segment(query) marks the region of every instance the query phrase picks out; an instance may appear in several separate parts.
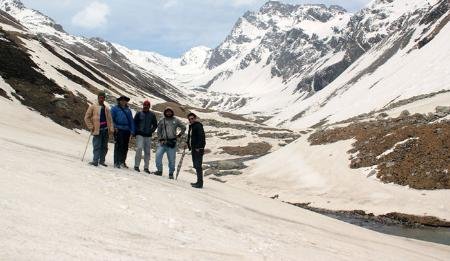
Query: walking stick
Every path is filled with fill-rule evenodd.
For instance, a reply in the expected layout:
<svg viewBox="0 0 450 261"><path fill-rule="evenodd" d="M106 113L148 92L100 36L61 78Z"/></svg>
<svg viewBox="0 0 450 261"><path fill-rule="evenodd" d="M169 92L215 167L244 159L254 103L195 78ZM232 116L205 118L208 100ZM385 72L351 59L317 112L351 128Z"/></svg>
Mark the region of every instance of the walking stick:
<svg viewBox="0 0 450 261"><path fill-rule="evenodd" d="M87 143L81 160L83 163L87 149L92 135L92 133L89 134L91 135L89 135Z"/></svg>
<svg viewBox="0 0 450 261"><path fill-rule="evenodd" d="M182 166L183 160L185 156L186 152L186 147L188 146L184 146L183 150L179 163L177 167L177 170L175 179L176 181L178 177Z"/></svg>

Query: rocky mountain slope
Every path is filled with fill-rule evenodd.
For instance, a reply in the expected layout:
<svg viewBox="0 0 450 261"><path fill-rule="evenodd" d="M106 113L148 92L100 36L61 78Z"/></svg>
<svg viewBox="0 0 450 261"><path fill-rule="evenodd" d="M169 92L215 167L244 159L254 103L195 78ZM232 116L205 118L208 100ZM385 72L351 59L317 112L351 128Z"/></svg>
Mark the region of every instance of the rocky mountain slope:
<svg viewBox="0 0 450 261"><path fill-rule="evenodd" d="M270 0L257 11L244 14L236 23L227 38L217 48L196 47L177 59L165 57L156 53L134 50L96 38L88 39L69 35L51 19L36 11L28 9L18 0L1 0L0 8L20 22L39 41L45 42L46 49L61 48L60 52L82 67L72 64L70 69L56 72L80 83L65 71L81 70L100 85L115 85L104 80L111 75L121 83L114 83L121 92L132 90L158 97L157 101L175 101L225 111L231 111L259 119L264 119L266 124L291 128L306 128L323 121L335 122L383 108L390 103L420 95L450 89L448 73L443 68L448 67L447 59L441 59L449 53L443 34L449 19L449 5L447 0L397 0L391 1L375 0L359 12L352 14L338 6L286 4ZM106 77L92 77L88 71L96 71Z"/></svg>
<svg viewBox="0 0 450 261"><path fill-rule="evenodd" d="M450 88L446 70L437 68L448 68L448 62L428 54L441 53L440 57L446 56L449 50L442 42L431 45L435 37L445 37L441 30L448 24L449 5L447 0L396 0L390 1L374 0L359 12L352 14L337 6L284 4L276 1L269 1L257 12L248 12L238 20L231 32L219 46L213 49L201 48L192 50L199 59L186 63L182 58L172 59L151 53L132 51L125 48L118 48L124 55L144 68L154 72L175 85L202 91L198 96L203 98L204 106L246 114L250 116L259 115L271 118L269 124L299 128L311 126L323 120L336 121L381 108L394 100L410 98L414 96ZM422 84L408 82L410 74L418 74L417 79L424 79L433 74L433 79ZM403 69L404 73L395 75L405 64L411 64L411 68ZM339 111L343 104L338 100L345 100L346 108L345 113ZM419 68L425 61L435 67ZM434 79L443 79L439 84L430 84ZM361 106L358 101L373 100ZM163 71L154 68L165 68Z"/></svg>
<svg viewBox="0 0 450 261"><path fill-rule="evenodd" d="M152 99L155 103L169 101L175 101L186 104L190 99L187 95L166 81L151 73L140 68L131 62L110 43L101 39L76 37L65 32L61 26L57 24L50 18L37 11L26 8L19 0L0 0L0 29L1 39L0 50L1 78L12 88L8 90L1 89L3 96L20 101L24 104L50 117L59 123L71 128L82 128L82 112L86 107L88 103L95 99L96 93L100 90L105 90L110 94L109 101L114 103L114 98L121 94L129 95L136 103L148 98Z"/></svg>

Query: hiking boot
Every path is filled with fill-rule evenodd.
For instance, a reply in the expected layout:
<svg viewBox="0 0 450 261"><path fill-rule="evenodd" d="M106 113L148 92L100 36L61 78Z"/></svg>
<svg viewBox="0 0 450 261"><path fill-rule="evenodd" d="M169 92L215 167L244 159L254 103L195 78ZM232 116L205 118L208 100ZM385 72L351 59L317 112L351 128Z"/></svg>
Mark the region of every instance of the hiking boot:
<svg viewBox="0 0 450 261"><path fill-rule="evenodd" d="M136 172L140 172L140 171L139 167L134 167L134 169Z"/></svg>
<svg viewBox="0 0 450 261"><path fill-rule="evenodd" d="M172 179L173 181L174 177L173 175L169 175L169 179Z"/></svg>
<svg viewBox="0 0 450 261"><path fill-rule="evenodd" d="M201 189L203 186L203 184L199 183L201 184L197 183L195 183L190 185L194 188L196 188Z"/></svg>
<svg viewBox="0 0 450 261"><path fill-rule="evenodd" d="M114 164L114 168L120 169L121 168L119 164Z"/></svg>
<svg viewBox="0 0 450 261"><path fill-rule="evenodd" d="M153 173L155 174L153 175L162 176L162 172L161 171L157 171Z"/></svg>
<svg viewBox="0 0 450 261"><path fill-rule="evenodd" d="M191 186L195 186L199 184L197 182L195 183L190 183Z"/></svg>
<svg viewBox="0 0 450 261"><path fill-rule="evenodd" d="M144 171L145 173L150 174L151 174L151 173L148 168L145 168Z"/></svg>
<svg viewBox="0 0 450 261"><path fill-rule="evenodd" d="M122 168L128 169L128 166L124 163L123 163L119 166Z"/></svg>
<svg viewBox="0 0 450 261"><path fill-rule="evenodd" d="M104 167L108 167L108 165L103 162L104 163L100 163L98 164Z"/></svg>
<svg viewBox="0 0 450 261"><path fill-rule="evenodd" d="M89 165L97 167L98 165L98 163L96 162L89 162Z"/></svg>

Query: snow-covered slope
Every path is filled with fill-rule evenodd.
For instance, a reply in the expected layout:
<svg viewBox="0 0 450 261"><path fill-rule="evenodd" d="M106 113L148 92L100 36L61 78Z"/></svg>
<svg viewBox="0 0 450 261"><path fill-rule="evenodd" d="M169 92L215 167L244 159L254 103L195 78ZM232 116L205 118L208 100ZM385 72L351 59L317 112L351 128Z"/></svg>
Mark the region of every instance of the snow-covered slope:
<svg viewBox="0 0 450 261"><path fill-rule="evenodd" d="M361 114L381 109L389 104L416 96L450 89L449 59L450 55L450 23L448 23L450 16L449 5L447 1L435 1L432 7L425 6L426 12L412 8L412 12L396 20L395 25L399 30L392 32L378 44L369 50L357 60L335 80L329 84L326 88L312 96L299 102L293 97L288 98L280 113L270 120L270 124L279 124L296 128L305 128L324 120L330 122L336 122ZM409 2L400 6L413 6L421 1ZM265 106L264 100L259 100L259 107ZM399 6L393 5L398 10Z"/></svg>
<svg viewBox="0 0 450 261"><path fill-rule="evenodd" d="M0 3L0 9L8 13L14 17L26 26L30 30L37 33L51 34L55 36L67 36L61 25L57 24L54 20L46 16L38 11L27 8L25 6L20 0L2 0Z"/></svg>
<svg viewBox="0 0 450 261"><path fill-rule="evenodd" d="M372 1L367 7L352 15L338 6L310 5L295 5L272 1L267 2L258 11L245 13L236 23L231 32L217 48L195 47L179 58L169 58L156 53L134 50L99 39L88 39L68 35L52 20L39 12L25 8L18 0L0 0L0 8L16 18L40 38L52 44L70 59L83 60L103 73L115 79L128 90L149 92L159 100L170 100L249 115L265 116L268 124L294 128L305 128L322 121L334 122L384 107L391 102L426 93L449 89L448 77L448 46L447 41L449 13L449 5L447 0L416 0Z"/></svg>
<svg viewBox="0 0 450 261"><path fill-rule="evenodd" d="M77 134L58 125L18 104L0 97L1 112L0 117L0 156L2 160L0 167L0 234L0 260L100 260L274 260L399 260L445 260L450 254L450 248L446 246L385 235L357 227L270 199L262 197L219 183L208 183L202 191L191 189L188 183L195 177L183 172L178 182L154 176L135 175L128 171L109 168L92 168L79 160L87 138L87 133Z"/></svg>
<svg viewBox="0 0 450 261"><path fill-rule="evenodd" d="M296 203L309 203L314 207L337 210L361 210L379 215L395 212L421 216L433 216L450 221L450 202L442 199L450 197L450 189L429 191L412 189L406 186L401 186L394 184L384 184L375 176L367 177L372 168L351 169L348 151L355 140L342 141L327 145L311 146L307 140L307 135L297 141L273 153L252 162L249 169L241 176L228 179L228 183L268 196L279 195L280 200Z"/></svg>
<svg viewBox="0 0 450 261"><path fill-rule="evenodd" d="M273 86L279 93L284 87L285 81L306 68L298 65L303 64L308 67L322 57L326 60L331 59L332 55L324 57L327 52L334 53L331 46L342 33L351 16L343 9L337 6L311 5L289 5L274 1L268 1L258 12L248 12L239 19L226 39L217 47L211 50L194 48L181 58L175 59L156 57L154 53L144 53L121 48L120 51L131 60L140 62L141 66L150 70L176 85L181 87L208 90L210 94L219 93L219 102L213 97L204 97L205 102L211 102L205 105L225 109L232 109L240 106L242 99L228 99L237 95L247 100L269 92ZM198 59L186 61L184 58L193 52ZM164 73L157 68L165 68ZM149 59L141 59L147 56Z"/></svg>
<svg viewBox="0 0 450 261"><path fill-rule="evenodd" d="M139 67L124 56L110 43L97 37L89 39L68 34L50 18L39 12L25 7L19 0L0 0L0 26L7 42L11 43L21 50L24 56L29 56L34 64L33 67L39 68L44 77L52 80L57 85L72 92L76 96L82 95L81 98L90 100L94 99L98 90L108 90L112 97L122 94L130 96L136 103L149 98L155 103L167 101L176 101L182 103L186 103L190 101L189 97L183 92L166 81L151 73ZM15 64L11 62L10 66L20 67L20 62ZM15 59L5 56L1 59ZM1 74L5 77L6 70ZM13 84L13 88L17 86Z"/></svg>
<svg viewBox="0 0 450 261"><path fill-rule="evenodd" d="M176 59L163 56L157 53L137 50L131 50L118 44L114 44L115 48L129 59L133 63L148 71L158 75L176 86L183 87L185 91L190 91L185 87L191 87L190 83L196 79L202 76L202 74L207 72L206 65L207 60L211 51L211 49L202 46L193 48L187 52L181 57Z"/></svg>
<svg viewBox="0 0 450 261"><path fill-rule="evenodd" d="M205 50L197 62L187 63L194 66L180 66L180 59L160 58L141 61L141 66L154 72L175 85L204 91L196 95L204 101L204 106L251 115L257 114L271 117L268 124L299 128L311 126L329 116L329 121L340 120L383 107L393 100L407 98L429 92L450 88L447 80L448 56L449 46L446 42L449 4L447 0L398 0L388 1L374 0L358 13L350 14L338 6L284 4L276 1L268 1L258 12L248 12L238 20L231 32L219 46L211 50ZM120 51L132 61L142 56L154 56L130 51L124 48Z"/></svg>

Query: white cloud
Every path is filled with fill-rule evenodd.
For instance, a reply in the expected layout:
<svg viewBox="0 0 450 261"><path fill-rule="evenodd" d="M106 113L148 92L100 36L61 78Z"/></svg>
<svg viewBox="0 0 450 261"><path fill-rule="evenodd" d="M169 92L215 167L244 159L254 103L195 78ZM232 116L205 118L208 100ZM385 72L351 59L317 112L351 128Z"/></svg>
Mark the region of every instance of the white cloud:
<svg viewBox="0 0 450 261"><path fill-rule="evenodd" d="M104 26L106 25L108 21L107 17L109 16L110 12L110 8L107 4L95 1L94 1L79 12L72 17L72 23L77 26L89 29L92 29Z"/></svg>
<svg viewBox="0 0 450 261"><path fill-rule="evenodd" d="M178 0L166 0L164 4L163 3L163 8L166 9L173 7L177 5L178 5Z"/></svg>

